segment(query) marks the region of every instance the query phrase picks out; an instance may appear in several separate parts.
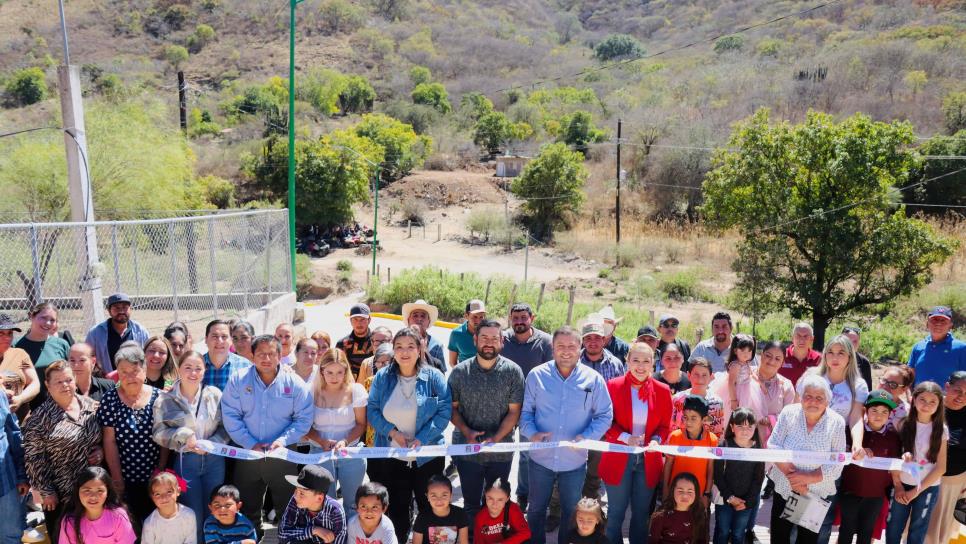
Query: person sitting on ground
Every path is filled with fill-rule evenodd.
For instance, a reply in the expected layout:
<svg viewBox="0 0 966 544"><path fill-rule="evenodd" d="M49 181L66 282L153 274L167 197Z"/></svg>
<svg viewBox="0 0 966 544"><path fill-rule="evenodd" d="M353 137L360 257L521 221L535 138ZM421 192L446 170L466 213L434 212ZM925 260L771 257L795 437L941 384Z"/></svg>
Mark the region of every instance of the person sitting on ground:
<svg viewBox="0 0 966 544"><path fill-rule="evenodd" d="M152 477L149 483L150 493L156 507L155 511L145 520L140 544L197 544L197 525L195 513L191 508L178 502L178 497L181 492L181 485L178 478L170 471L162 471Z"/></svg>
<svg viewBox="0 0 966 544"><path fill-rule="evenodd" d="M485 494L486 508L480 510L475 517L474 530L474 544L522 544L530 540L531 532L522 511L518 505L510 500L510 484L507 480L500 478L493 482Z"/></svg>
<svg viewBox="0 0 966 544"><path fill-rule="evenodd" d="M257 537L253 523L240 511L242 504L239 491L235 486L226 484L219 487L212 492L209 503L210 514L204 524L204 532L205 544L256 544Z"/></svg>
<svg viewBox="0 0 966 544"><path fill-rule="evenodd" d="M315 543L319 540L327 544L346 544L347 537L345 512L339 502L326 494L335 478L329 471L319 465L305 465L297 477L289 475L284 478L296 488L286 508L278 528L278 536L280 544L301 543Z"/></svg>

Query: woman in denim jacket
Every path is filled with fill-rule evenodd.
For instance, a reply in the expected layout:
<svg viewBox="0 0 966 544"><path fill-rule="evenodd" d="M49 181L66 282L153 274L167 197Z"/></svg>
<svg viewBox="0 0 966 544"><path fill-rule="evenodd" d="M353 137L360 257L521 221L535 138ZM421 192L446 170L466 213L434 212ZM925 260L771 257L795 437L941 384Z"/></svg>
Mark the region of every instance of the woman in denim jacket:
<svg viewBox="0 0 966 544"><path fill-rule="evenodd" d="M423 445L440 445L444 443L444 432L450 420L452 411L452 398L444 374L429 365L421 348L420 335L409 327L397 332L393 339L394 358L388 366L378 371L370 389L367 407L367 417L375 432L375 447L391 447L414 448ZM429 477L444 471L444 457L420 457L403 459L370 459L367 471L371 480L388 487L390 499L387 514L392 521L399 541L406 542L410 528L410 509L414 496L420 512L429 512L430 508L425 492Z"/></svg>

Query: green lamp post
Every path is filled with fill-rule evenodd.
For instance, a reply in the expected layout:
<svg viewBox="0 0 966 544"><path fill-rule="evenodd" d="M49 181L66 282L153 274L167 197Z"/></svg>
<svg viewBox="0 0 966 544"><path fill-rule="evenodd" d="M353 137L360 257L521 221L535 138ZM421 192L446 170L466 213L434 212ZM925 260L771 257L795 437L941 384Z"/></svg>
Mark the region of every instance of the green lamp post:
<svg viewBox="0 0 966 544"><path fill-rule="evenodd" d="M304 0L290 0L290 42L289 87L288 138L288 196L289 230L290 262L291 282L293 289L296 284L296 243L295 220L295 170L296 166L295 153L295 42L296 20L296 6Z"/></svg>

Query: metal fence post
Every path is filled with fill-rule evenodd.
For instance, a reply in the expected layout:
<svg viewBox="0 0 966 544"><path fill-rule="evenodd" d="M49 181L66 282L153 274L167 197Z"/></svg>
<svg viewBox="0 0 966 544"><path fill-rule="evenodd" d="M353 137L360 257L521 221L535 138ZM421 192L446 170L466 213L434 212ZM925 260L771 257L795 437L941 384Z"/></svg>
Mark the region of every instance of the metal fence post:
<svg viewBox="0 0 966 544"><path fill-rule="evenodd" d="M209 266L210 264L211 289L213 308L213 320L218 318L219 305L217 287L217 275L214 244L214 216L210 216L208 222Z"/></svg>
<svg viewBox="0 0 966 544"><path fill-rule="evenodd" d="M172 299L174 315L174 320L178 321L179 307L177 289L177 261L174 240L175 242L175 225L173 222L168 224L168 245L171 256L171 273L172 295Z"/></svg>
<svg viewBox="0 0 966 544"><path fill-rule="evenodd" d="M271 302L273 297L272 293L271 272L272 265L271 252L272 245L271 230L271 222L267 220L265 229L266 243L265 274L265 279L267 286L266 290L268 295L267 301L261 302L259 305L260 307Z"/></svg>
<svg viewBox="0 0 966 544"><path fill-rule="evenodd" d="M36 225L31 224L30 230L31 234L31 249L33 269L34 299L30 304L31 305L41 302L43 300L42 287L41 269L38 242L38 235Z"/></svg>
<svg viewBox="0 0 966 544"><path fill-rule="evenodd" d="M114 269L115 285L114 292L118 292L122 291L120 277L119 259L117 237L117 224L112 221L111 230L112 256L114 263Z"/></svg>
<svg viewBox="0 0 966 544"><path fill-rule="evenodd" d="M133 261L135 288L136 294L140 294L141 290L140 284L139 261L138 257L139 251L139 245L136 230L134 238L132 245Z"/></svg>

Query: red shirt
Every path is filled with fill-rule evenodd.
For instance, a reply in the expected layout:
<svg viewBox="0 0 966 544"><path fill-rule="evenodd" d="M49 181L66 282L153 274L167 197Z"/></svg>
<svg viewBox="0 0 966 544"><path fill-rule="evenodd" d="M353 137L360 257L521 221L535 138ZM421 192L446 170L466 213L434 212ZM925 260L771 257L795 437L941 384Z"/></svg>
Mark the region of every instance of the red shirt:
<svg viewBox="0 0 966 544"><path fill-rule="evenodd" d="M517 504L511 501L506 504L509 510L508 523L510 529L509 534L504 540L502 535L505 525L504 521L505 517L502 513L495 518L489 515L489 511L485 506L477 513L474 525L474 544L521 544L531 539L531 532L520 508Z"/></svg>
<svg viewBox="0 0 966 544"><path fill-rule="evenodd" d="M810 349L805 359L801 360L797 359L793 354L793 346L789 346L785 353L784 361L778 373L791 381L793 385L797 385L797 381L804 373L809 368L818 366L821 359L821 353L813 349Z"/></svg>
<svg viewBox="0 0 966 544"><path fill-rule="evenodd" d="M690 511L683 512L675 510L669 512L662 510L654 514L651 520L649 535L649 542L656 544L704 544L708 542L707 530L698 535L693 535L694 529Z"/></svg>
<svg viewBox="0 0 966 544"><path fill-rule="evenodd" d="M841 491L855 496L871 498L885 497L888 489L893 483L891 473L885 470L872 469L850 464L843 469ZM897 458L901 457L901 441L898 432L888 424L881 432L872 430L866 425L863 441L863 447L872 450L875 457Z"/></svg>

